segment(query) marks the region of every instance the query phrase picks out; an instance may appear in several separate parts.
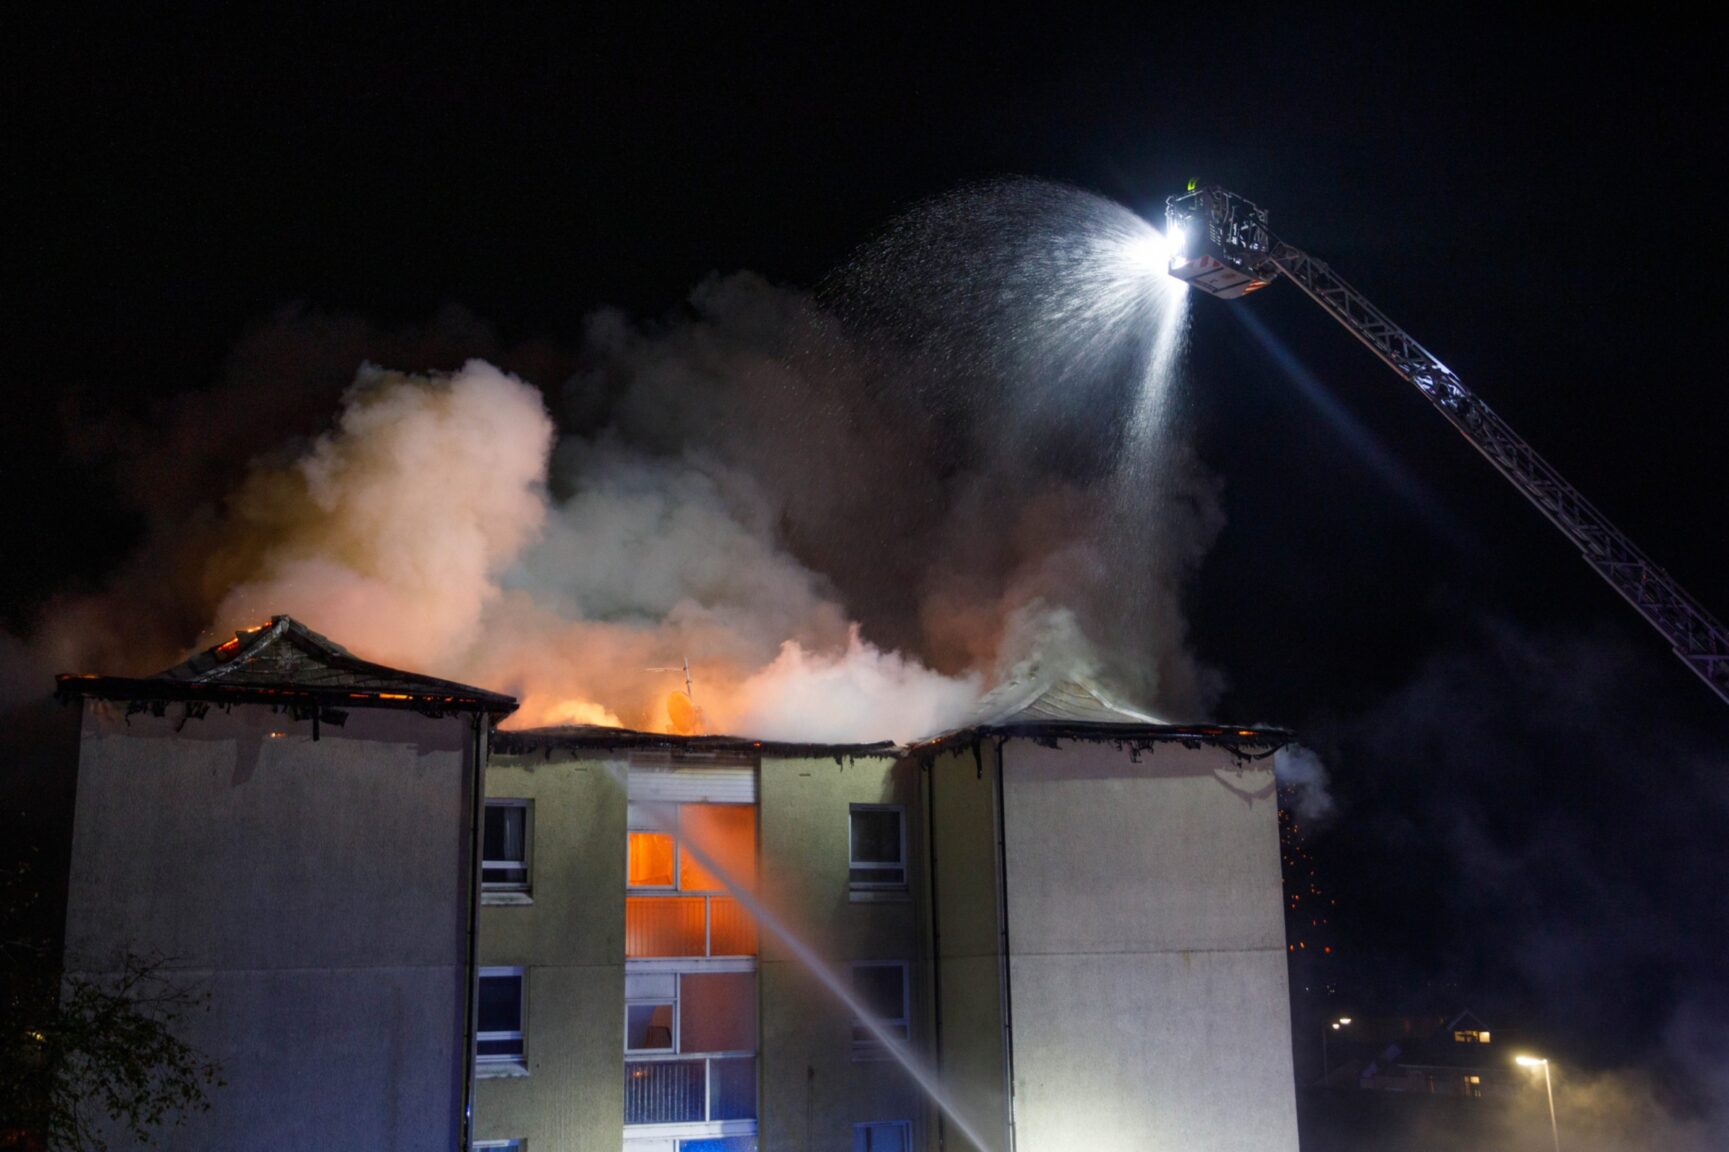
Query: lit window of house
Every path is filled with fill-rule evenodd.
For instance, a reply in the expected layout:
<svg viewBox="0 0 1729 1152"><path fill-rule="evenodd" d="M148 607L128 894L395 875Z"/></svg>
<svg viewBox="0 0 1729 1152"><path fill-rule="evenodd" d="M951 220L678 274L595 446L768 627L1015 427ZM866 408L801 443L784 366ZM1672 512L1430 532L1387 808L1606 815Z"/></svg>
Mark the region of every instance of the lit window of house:
<svg viewBox="0 0 1729 1152"><path fill-rule="evenodd" d="M754 887L757 837L756 811L753 805L691 803L659 806L652 814L632 809L627 852L626 957L632 959L696 956L755 956L757 949L756 925L746 909L731 893L727 881L743 889ZM676 822L677 835L664 828L667 821Z"/></svg>
<svg viewBox="0 0 1729 1152"><path fill-rule="evenodd" d="M675 889L677 846L675 837L669 833L644 831L631 831L629 835L627 884L632 889Z"/></svg>
<svg viewBox="0 0 1729 1152"><path fill-rule="evenodd" d="M1483 1094L1481 1079L1480 1075L1465 1075L1463 1079L1463 1095L1472 1098L1481 1098Z"/></svg>
<svg viewBox="0 0 1729 1152"><path fill-rule="evenodd" d="M627 1054L676 1051L677 974L673 973L626 976L626 1016L625 1045Z"/></svg>
<svg viewBox="0 0 1729 1152"><path fill-rule="evenodd" d="M889 890L905 890L907 882L905 809L898 806L855 804L850 807L849 844L849 884L854 891Z"/></svg>
<svg viewBox="0 0 1729 1152"><path fill-rule="evenodd" d="M524 999L524 975L521 968L482 968L479 973L478 1020L476 1055L480 1071L525 1070L523 1017Z"/></svg>
<svg viewBox="0 0 1729 1152"><path fill-rule="evenodd" d="M627 817L623 1148L637 1152L754 1152L757 1147L757 928L746 903L756 884L758 833L754 770L708 764L640 765L632 759Z"/></svg>
<svg viewBox="0 0 1729 1152"><path fill-rule="evenodd" d="M892 1036L904 1041L910 1037L909 982L909 966L904 962L869 962L854 964L851 971L854 996L873 1021ZM863 1020L855 1019L852 1028L854 1059L880 1058L887 1053Z"/></svg>
<svg viewBox="0 0 1729 1152"><path fill-rule="evenodd" d="M500 892L523 892L529 889L528 841L530 818L530 802L522 799L486 800L483 839L482 862L483 890Z"/></svg>
<svg viewBox="0 0 1729 1152"><path fill-rule="evenodd" d="M1454 1039L1456 1043L1467 1044L1487 1044L1491 1042L1491 1032L1484 1030L1455 1030Z"/></svg>
<svg viewBox="0 0 1729 1152"><path fill-rule="evenodd" d="M853 1152L911 1152L910 1125L904 1121L855 1124L854 1128Z"/></svg>
<svg viewBox="0 0 1729 1152"><path fill-rule="evenodd" d="M756 1096L756 972L661 972L626 974L625 1125L705 1125L703 1136L724 1136L743 1121L754 1132Z"/></svg>

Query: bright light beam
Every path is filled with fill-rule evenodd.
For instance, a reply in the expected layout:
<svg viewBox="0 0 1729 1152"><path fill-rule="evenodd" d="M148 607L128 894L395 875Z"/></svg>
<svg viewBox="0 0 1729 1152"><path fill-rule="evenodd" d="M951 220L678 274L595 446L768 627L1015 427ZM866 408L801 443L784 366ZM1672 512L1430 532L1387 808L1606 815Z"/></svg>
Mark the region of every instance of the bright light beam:
<svg viewBox="0 0 1729 1152"><path fill-rule="evenodd" d="M1378 437L1339 402L1328 387L1247 307L1225 309L1284 374L1302 398L1332 425L1350 448L1429 523L1456 546L1465 550L1475 550L1475 538L1458 520L1446 511L1428 488L1387 449Z"/></svg>

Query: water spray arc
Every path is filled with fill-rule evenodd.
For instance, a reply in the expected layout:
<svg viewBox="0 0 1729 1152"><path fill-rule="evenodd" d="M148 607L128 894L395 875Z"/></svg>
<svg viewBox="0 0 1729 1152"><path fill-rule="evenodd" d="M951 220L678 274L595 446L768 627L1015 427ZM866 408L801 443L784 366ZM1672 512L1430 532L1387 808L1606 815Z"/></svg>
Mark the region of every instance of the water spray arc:
<svg viewBox="0 0 1729 1152"><path fill-rule="evenodd" d="M1276 238L1269 229L1267 211L1221 187L1193 188L1167 201L1167 235L1171 239L1170 275L1221 299L1238 299L1285 275L1429 401L1485 458L1578 547L1585 561L1664 637L1678 657L1723 701L1729 704L1729 631L1605 517L1444 364L1320 260Z"/></svg>
<svg viewBox="0 0 1729 1152"><path fill-rule="evenodd" d="M663 805L641 802L632 805L659 831L676 839L682 852L688 852L709 873L719 880L728 893L750 911L758 926L774 938L855 1019L916 1084L925 1096L979 1152L998 1152L969 1121L910 1044L891 1032L804 940L794 932L747 886L739 882L722 864L689 837L682 836L676 814ZM628 795L628 769L614 761L608 765L612 780Z"/></svg>

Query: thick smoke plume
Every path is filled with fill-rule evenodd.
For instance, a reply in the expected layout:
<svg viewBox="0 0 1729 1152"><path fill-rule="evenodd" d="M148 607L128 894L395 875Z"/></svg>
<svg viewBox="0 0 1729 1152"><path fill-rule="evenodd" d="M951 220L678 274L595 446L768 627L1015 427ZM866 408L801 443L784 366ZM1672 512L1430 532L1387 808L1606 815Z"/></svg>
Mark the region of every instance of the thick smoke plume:
<svg viewBox="0 0 1729 1152"><path fill-rule="evenodd" d="M210 558L209 573L227 591L216 608L215 623L222 632L282 611L308 618L380 661L415 667L450 667L480 642L483 615L498 597L497 577L537 535L545 519L544 478L554 430L535 389L477 360L448 377L414 377L364 367L344 399L338 424L289 467L256 469L230 501L231 543Z"/></svg>
<svg viewBox="0 0 1729 1152"><path fill-rule="evenodd" d="M162 437L96 421L89 448L164 496L144 503L150 534L107 591L51 605L33 647L62 666L142 673L275 612L288 612L371 658L518 694L523 724L581 722L817 740L911 738L961 723L989 683L1030 660L1049 616L1080 637L1081 662L1162 715L1196 716L1215 699L1219 681L1187 652L1180 592L1222 523L1216 486L1170 433L1162 404L1177 362L1182 312L1158 263L1158 234L1125 209L1074 190L1019 181L966 191L913 212L836 273L818 296L745 273L706 280L675 315L646 324L606 310L588 318L576 349L502 347L487 327L457 313L420 332L378 333L349 321L284 312L247 340L226 383L159 411L180 462L160 459ZM397 371L366 365L348 383L334 377L344 356L385 357ZM306 419L344 385L331 424ZM254 376L273 403L245 402ZM695 684L687 699L680 667L688 659ZM464 346L495 361L458 359Z"/></svg>

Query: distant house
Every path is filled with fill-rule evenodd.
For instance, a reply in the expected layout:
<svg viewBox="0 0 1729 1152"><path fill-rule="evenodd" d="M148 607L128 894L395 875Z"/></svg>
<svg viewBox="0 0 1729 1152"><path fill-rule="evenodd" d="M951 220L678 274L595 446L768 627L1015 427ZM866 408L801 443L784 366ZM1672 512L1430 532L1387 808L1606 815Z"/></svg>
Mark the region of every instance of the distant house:
<svg viewBox="0 0 1729 1152"><path fill-rule="evenodd" d="M209 996L209 1010L185 1018L180 1036L220 1062L226 1086L213 1090L212 1106L167 1137L174 1149L449 1149L462 1146L470 1086L476 857L484 766L492 723L515 709L512 698L364 662L286 615L150 677L61 676L59 694L82 708L66 932L66 972L102 980L126 952L164 957L169 976ZM132 1148L126 1138L110 1135L112 1148Z"/></svg>
<svg viewBox="0 0 1729 1152"><path fill-rule="evenodd" d="M1358 1077L1358 1086L1365 1090L1475 1098L1511 1095L1524 1086L1506 1038L1469 1010L1450 1017L1407 1018L1399 1022L1406 1025L1400 1038L1388 1043L1364 1066ZM1386 1021L1364 1021L1365 1027L1385 1026Z"/></svg>

